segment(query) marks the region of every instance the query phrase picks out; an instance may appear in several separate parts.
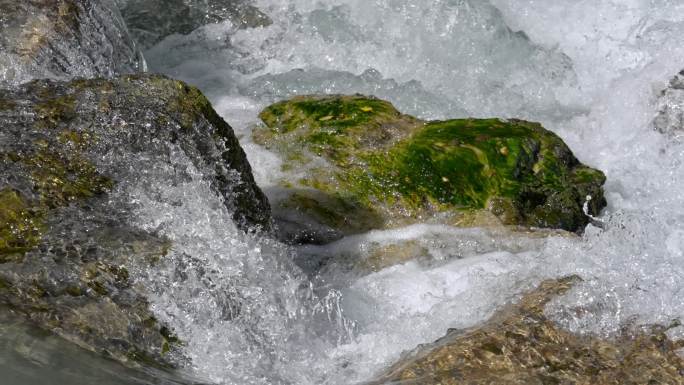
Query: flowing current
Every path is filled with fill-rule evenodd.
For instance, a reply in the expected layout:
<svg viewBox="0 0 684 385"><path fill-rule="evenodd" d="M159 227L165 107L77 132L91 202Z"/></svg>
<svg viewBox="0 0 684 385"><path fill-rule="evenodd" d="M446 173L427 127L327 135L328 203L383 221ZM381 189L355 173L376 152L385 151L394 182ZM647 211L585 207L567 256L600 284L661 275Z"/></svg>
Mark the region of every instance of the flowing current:
<svg viewBox="0 0 684 385"><path fill-rule="evenodd" d="M172 35L145 53L150 69L196 84L209 96L218 112L235 128L263 191L273 194L283 174L279 157L252 143L249 135L263 106L294 95L321 93L368 93L393 102L400 111L426 119L493 116L534 120L560 135L583 163L603 170L608 178L606 193L609 205L599 219L603 226L589 226L582 237L559 236L541 237L483 229L460 229L423 224L349 237L326 246L288 247L236 231L225 208L200 178L201 170L191 170L189 177L168 186L175 170L150 170L152 185L125 184L121 192L138 206L137 226L166 235L175 242L171 257L160 270L138 272L154 293L152 308L186 342L186 372L202 381L220 384L352 384L371 380L405 351L443 336L448 328L463 328L482 322L502 304L544 279L578 273L585 281L547 309L561 325L575 332L610 336L626 324L667 323L684 316L684 145L678 137L654 131L659 93L684 66L684 1L680 0L335 0L259 0L254 3L274 21L267 27L240 30L228 22L205 26L186 36ZM312 261L328 258L362 260L378 248L394 246L408 253L403 263L363 273L336 263L314 273L300 269L291 261ZM673 337L684 337L682 328L672 330ZM178 163L189 163L178 154Z"/></svg>

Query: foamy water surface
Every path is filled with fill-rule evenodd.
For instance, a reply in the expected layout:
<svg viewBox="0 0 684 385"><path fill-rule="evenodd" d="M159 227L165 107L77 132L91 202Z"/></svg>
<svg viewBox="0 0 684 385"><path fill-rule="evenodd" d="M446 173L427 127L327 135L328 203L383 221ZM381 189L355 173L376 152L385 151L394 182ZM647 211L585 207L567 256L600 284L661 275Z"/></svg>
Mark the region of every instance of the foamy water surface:
<svg viewBox="0 0 684 385"><path fill-rule="evenodd" d="M448 328L473 326L490 316L497 307L547 278L579 274L585 281L548 308L559 323L576 332L610 336L625 324L666 323L684 316L684 146L676 139L657 133L652 126L658 93L684 65L684 2L660 0L525 0L373 0L288 1L260 0L255 3L275 21L270 27L238 30L228 22L204 27L187 36L170 36L145 54L151 69L199 85L241 138L260 184L267 192L283 174L278 156L250 142L250 132L262 107L293 95L319 93L364 93L390 100L402 111L427 119L492 116L536 120L563 137L581 161L606 172L608 206L600 218L603 229L590 225L583 236L537 236L419 224L407 228L362 234L322 247L292 248L237 232L220 202L181 155L177 160L191 175L170 189L163 181L176 171L158 169L159 186L129 184L123 192L140 203L136 226L161 232L175 242L173 256L160 271L139 273L155 292L153 309L174 327L192 360L186 370L219 384L347 384L369 380L398 358L401 352L443 336ZM293 259L325 257L364 258L374 247L403 243L419 245L417 258L363 275L340 266L309 277L292 263ZM191 255L197 263L188 265L183 255Z"/></svg>

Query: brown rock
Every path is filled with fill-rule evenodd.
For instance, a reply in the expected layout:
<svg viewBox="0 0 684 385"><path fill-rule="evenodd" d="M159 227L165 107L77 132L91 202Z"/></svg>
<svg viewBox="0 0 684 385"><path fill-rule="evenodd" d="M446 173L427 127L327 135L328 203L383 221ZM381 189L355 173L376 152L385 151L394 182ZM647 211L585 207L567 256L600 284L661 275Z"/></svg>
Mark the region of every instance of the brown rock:
<svg viewBox="0 0 684 385"><path fill-rule="evenodd" d="M676 351L684 346L684 341L672 342L666 335L667 328L654 326L630 332L611 340L588 336L579 336L563 330L544 315L544 307L552 298L569 290L579 277L569 277L562 279L543 282L538 289L527 294L519 302L500 311L483 325L469 330L450 330L446 336L432 344L419 347L389 369L375 384L419 384L423 385L486 384L684 384L684 361Z"/></svg>

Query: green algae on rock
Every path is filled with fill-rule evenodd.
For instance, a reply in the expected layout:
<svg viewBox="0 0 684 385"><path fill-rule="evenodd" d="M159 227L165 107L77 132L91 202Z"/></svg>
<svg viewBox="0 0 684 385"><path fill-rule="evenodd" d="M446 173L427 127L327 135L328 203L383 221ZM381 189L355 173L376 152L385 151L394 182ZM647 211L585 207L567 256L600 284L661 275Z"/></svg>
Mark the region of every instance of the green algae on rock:
<svg viewBox="0 0 684 385"><path fill-rule="evenodd" d="M344 217L349 205L362 207L375 217L383 218L383 224L340 228L344 234L376 228L389 227L436 218L441 222L463 224L482 222L482 217L494 216L503 224L581 231L590 219L582 210L586 201L589 214L596 215L605 205L602 187L605 177L602 172L582 165L559 137L538 124L519 120L481 119L464 119L426 122L400 113L389 103L372 97L356 96L318 96L298 97L269 106L259 115L266 126L255 129L254 140L282 155L287 169L304 175L295 187L315 189L345 204L329 205L320 201L321 209L310 203L303 211L323 224L335 226L322 212L333 212ZM293 194L289 201L274 204L276 210L301 199L300 194Z"/></svg>
<svg viewBox="0 0 684 385"><path fill-rule="evenodd" d="M423 385L490 384L644 384L684 384L684 359L676 353L684 346L684 341L674 342L665 334L668 328L656 326L643 327L613 339L602 339L597 337L576 335L562 329L544 314L545 305L555 297L566 292L578 281L578 276L543 282L536 290L525 295L517 304L511 305L499 311L483 325L467 330L450 330L445 337L433 343L421 346L406 354L373 384L419 384Z"/></svg>
<svg viewBox="0 0 684 385"><path fill-rule="evenodd" d="M165 367L173 364L181 343L167 326L157 320L150 308L147 290L137 284L134 272L151 267L165 257L172 246L171 240L135 226L133 206L125 190L138 182L143 189L155 176L154 169L173 168L178 178L192 178L195 171L222 199L238 227L248 231L255 229L268 230L271 222L268 202L253 180L250 167L230 126L217 115L206 98L195 87L157 75L130 75L111 79L76 80L68 82L41 80L0 91L0 191L0 311L14 313L83 347L123 361Z"/></svg>

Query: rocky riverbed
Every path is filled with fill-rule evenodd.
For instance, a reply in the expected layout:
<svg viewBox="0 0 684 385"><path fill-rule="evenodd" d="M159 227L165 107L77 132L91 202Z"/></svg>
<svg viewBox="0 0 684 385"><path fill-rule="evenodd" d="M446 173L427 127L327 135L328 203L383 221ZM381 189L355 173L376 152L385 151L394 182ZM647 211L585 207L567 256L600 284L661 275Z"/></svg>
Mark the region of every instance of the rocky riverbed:
<svg viewBox="0 0 684 385"><path fill-rule="evenodd" d="M586 46L574 46L555 33L544 37L504 0L477 3L436 1L427 8L409 2L323 5L297 0L285 6L265 1L70 0L13 2L0 0L0 340L8 353L0 355L0 369L19 384L44 383L51 375L74 383L255 384L684 383L681 281L680 177L681 77L648 39L657 40L684 21L668 20L670 28L658 29L669 3L642 15L641 45L615 47L616 52L651 52L651 61L641 63L639 75L651 94L619 77L600 76L586 68ZM630 114L616 102L650 108L650 114L606 118L607 112ZM626 80L636 70L611 63ZM639 139L622 128L647 129ZM553 47L543 40L552 36L564 43ZM606 13L615 18L626 11L616 8ZM596 110L581 95L605 106ZM60 351L74 360L55 361ZM621 102L601 94L613 90ZM529 12L556 12L529 6Z"/></svg>

